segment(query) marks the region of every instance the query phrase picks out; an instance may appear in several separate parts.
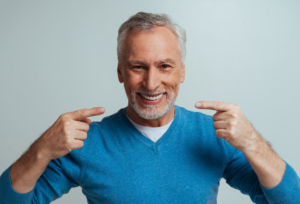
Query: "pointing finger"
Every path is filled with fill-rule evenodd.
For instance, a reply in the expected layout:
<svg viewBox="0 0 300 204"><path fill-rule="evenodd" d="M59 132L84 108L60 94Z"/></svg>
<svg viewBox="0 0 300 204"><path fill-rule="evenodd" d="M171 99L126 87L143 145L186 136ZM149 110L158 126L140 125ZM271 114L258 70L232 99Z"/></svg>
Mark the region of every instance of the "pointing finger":
<svg viewBox="0 0 300 204"><path fill-rule="evenodd" d="M228 110L232 109L232 104L227 103L223 102L213 101L200 101L195 104L195 107L199 109L207 109L219 111L230 111Z"/></svg>
<svg viewBox="0 0 300 204"><path fill-rule="evenodd" d="M72 112L69 113L72 119L77 120L83 120L88 117L100 115L104 113L105 111L105 109L101 107L94 107L96 108L87 109L83 109Z"/></svg>

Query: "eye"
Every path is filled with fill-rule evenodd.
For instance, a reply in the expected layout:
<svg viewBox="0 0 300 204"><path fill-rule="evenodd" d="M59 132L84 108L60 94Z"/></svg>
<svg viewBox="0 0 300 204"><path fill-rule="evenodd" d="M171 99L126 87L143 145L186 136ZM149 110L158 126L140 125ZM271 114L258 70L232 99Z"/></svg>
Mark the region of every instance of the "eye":
<svg viewBox="0 0 300 204"><path fill-rule="evenodd" d="M169 68L171 66L167 64L163 64L163 65L160 66L165 69L165 68Z"/></svg>
<svg viewBox="0 0 300 204"><path fill-rule="evenodd" d="M131 68L136 69L143 69L143 66L134 66Z"/></svg>

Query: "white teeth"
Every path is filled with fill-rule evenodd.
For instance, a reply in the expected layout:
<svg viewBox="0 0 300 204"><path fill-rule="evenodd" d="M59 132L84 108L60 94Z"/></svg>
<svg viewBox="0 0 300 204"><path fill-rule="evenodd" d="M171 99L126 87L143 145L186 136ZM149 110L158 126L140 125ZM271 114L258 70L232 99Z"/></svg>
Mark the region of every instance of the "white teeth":
<svg viewBox="0 0 300 204"><path fill-rule="evenodd" d="M154 97L151 97L146 95L142 93L139 94L143 95L141 96L148 100L156 100L162 97L163 95L163 93L161 93L161 94Z"/></svg>

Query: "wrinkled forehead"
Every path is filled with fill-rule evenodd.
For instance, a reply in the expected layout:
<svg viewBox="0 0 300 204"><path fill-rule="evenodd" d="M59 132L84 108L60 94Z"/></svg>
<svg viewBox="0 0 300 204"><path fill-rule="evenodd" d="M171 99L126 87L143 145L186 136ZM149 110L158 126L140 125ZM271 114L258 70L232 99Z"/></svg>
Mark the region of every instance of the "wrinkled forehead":
<svg viewBox="0 0 300 204"><path fill-rule="evenodd" d="M180 50L178 41L176 35L168 28L164 26L157 26L150 29L145 30L141 31L137 30L131 30L127 33L124 44L124 48L123 53L124 53L123 58L126 61L132 58L143 58L145 59L134 59L137 60L147 60L146 58L156 58L156 60L160 60L157 58L164 58L162 59L171 58L175 60L180 60Z"/></svg>

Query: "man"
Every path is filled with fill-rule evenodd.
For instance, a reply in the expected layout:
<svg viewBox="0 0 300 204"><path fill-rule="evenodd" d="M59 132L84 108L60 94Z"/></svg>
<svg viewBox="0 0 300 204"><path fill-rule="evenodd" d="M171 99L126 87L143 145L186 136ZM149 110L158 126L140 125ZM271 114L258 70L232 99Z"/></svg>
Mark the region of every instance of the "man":
<svg viewBox="0 0 300 204"><path fill-rule="evenodd" d="M196 108L217 110L213 117L197 112L192 112L174 105L178 92L180 83L184 83L185 73L185 32L165 15L157 15L140 12L133 16L120 26L118 40L118 79L124 85L128 100L128 106L115 114L105 118L100 122L92 122L87 117L103 114L104 108L84 109L64 114L39 138L32 144L27 152L2 174L0 181L1 203L48 203L68 192L70 188L80 185L89 203L216 203L219 181L223 176L232 187L240 189L244 193L248 194L255 203L300 203L300 181L295 171L279 157L251 126L237 105L220 102L201 101L195 104Z"/></svg>

